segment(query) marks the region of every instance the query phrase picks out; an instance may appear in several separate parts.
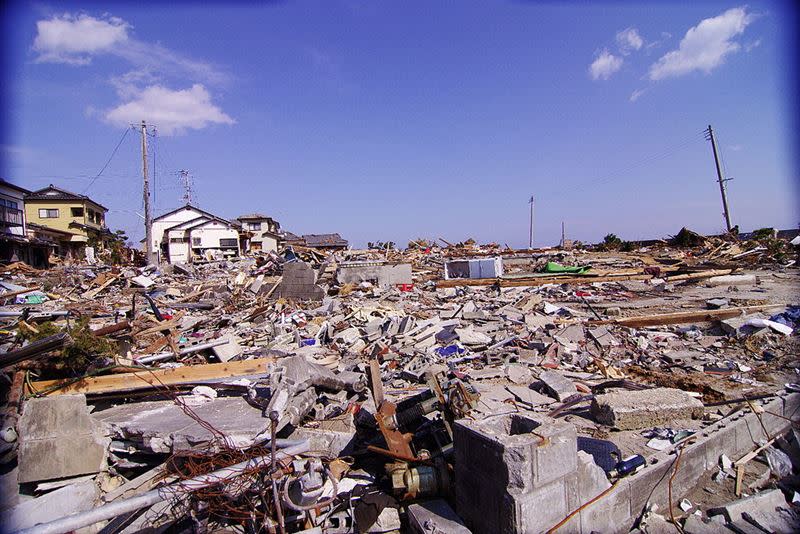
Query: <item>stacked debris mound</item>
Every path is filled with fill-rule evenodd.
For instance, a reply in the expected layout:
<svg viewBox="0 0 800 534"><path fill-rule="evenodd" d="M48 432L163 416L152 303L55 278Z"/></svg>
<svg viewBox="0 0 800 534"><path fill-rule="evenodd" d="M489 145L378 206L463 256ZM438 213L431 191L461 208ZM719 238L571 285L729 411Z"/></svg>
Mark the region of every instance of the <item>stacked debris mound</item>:
<svg viewBox="0 0 800 534"><path fill-rule="evenodd" d="M747 524L778 531L792 524L800 447L794 429L800 404L798 341L800 284L794 266L750 269L740 240L696 239L687 229L685 245L657 244L622 250L514 250L467 241L442 247L426 240L405 251L389 248L313 253L297 248L247 257L162 266L64 265L40 271L17 267L0 272L0 363L6 378L2 452L4 483L3 524L16 531L35 527L63 533L95 525L110 530L183 529L347 532L471 532L622 531L669 522L688 531L704 526L745 529ZM761 515L748 505L736 516L744 493L765 499Z"/></svg>

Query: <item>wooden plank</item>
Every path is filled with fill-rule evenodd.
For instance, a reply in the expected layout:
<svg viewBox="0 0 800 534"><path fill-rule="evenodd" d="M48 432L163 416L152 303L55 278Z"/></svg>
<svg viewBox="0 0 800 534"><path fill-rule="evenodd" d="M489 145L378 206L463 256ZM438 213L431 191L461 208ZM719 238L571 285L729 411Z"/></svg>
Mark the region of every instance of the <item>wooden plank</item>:
<svg viewBox="0 0 800 534"><path fill-rule="evenodd" d="M0 300L4 300L19 295L26 293L40 290L36 288L26 288L20 290L10 291L0 294Z"/></svg>
<svg viewBox="0 0 800 534"><path fill-rule="evenodd" d="M585 275L568 277L562 276L553 276L529 278L509 279L490 278L488 279L464 279L442 280L437 281L436 288L443 288L463 286L490 286L498 283L502 287L529 287L551 284L568 284L572 285L631 280L644 280L651 279L653 275L641 274L636 275L598 276Z"/></svg>
<svg viewBox="0 0 800 534"><path fill-rule="evenodd" d="M28 387L25 393L30 394L55 388L60 384L64 386L48 394L52 395L81 393L91 395L156 388L168 385L194 383L206 380L239 376L262 374L266 373L267 364L273 362L275 358L261 358L252 360L234 361L223 363L188 366L171 369L155 369L151 371L138 371L133 373L109 375L85 378L77 382L72 383L68 380L57 380L39 381L32 384L33 388Z"/></svg>
<svg viewBox="0 0 800 534"><path fill-rule="evenodd" d="M616 271L596 272L570 276L545 273L541 275L518 278L459 279L437 281L436 288L442 288L462 286L489 286L499 283L501 287L514 287L537 286L549 284L568 284L572 285L633 280L648 280L655 277L641 272L635 273L628 269L627 271ZM718 269L668 276L664 279L669 282L707 278L730 274L733 269ZM675 270L673 268L665 267L662 272Z"/></svg>
<svg viewBox="0 0 800 534"><path fill-rule="evenodd" d="M710 322L737 317L741 315L774 308L780 308L785 306L772 304L773 305L760 305L712 310L701 310L650 315L622 318L614 320L588 321L589 324L613 324L635 328L639 327Z"/></svg>

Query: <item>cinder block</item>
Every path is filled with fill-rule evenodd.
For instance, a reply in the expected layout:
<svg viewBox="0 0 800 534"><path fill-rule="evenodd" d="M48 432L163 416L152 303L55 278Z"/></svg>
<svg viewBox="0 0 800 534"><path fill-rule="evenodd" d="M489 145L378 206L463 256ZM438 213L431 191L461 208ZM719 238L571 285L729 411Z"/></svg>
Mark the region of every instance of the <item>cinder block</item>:
<svg viewBox="0 0 800 534"><path fill-rule="evenodd" d="M575 428L567 423L535 414L509 414L480 421L463 420L455 422L454 431L456 497L457 511L469 528L476 532L537 532L548 528L568 514L567 478L577 479L577 444Z"/></svg>
<svg viewBox="0 0 800 534"><path fill-rule="evenodd" d="M502 532L527 533L545 532L567 516L570 511L567 507L567 498L564 480L558 480L518 497L514 500L515 510L514 525L503 525ZM579 521L576 520L575 524L566 526L559 532L579 532Z"/></svg>

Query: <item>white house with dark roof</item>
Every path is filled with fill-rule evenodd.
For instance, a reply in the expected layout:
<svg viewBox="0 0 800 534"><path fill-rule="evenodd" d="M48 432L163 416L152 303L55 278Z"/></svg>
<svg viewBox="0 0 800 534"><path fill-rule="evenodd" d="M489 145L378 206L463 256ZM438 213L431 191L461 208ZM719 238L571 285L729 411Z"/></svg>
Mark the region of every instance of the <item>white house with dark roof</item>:
<svg viewBox="0 0 800 534"><path fill-rule="evenodd" d="M239 235L238 227L229 221L188 204L153 219L153 250L157 252L159 263L190 263L196 260L221 255L228 257L240 256Z"/></svg>

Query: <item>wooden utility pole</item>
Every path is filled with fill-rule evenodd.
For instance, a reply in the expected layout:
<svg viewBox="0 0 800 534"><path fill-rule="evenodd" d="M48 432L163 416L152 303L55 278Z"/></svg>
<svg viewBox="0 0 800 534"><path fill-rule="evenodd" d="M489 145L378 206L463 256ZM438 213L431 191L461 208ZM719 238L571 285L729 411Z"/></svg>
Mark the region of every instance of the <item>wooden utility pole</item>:
<svg viewBox="0 0 800 534"><path fill-rule="evenodd" d="M154 263L153 258L152 220L150 202L149 181L147 161L147 143L146 139L147 133L145 120L142 120L141 127L142 151L143 187L143 192L145 223L146 258L148 264Z"/></svg>
<svg viewBox="0 0 800 534"><path fill-rule="evenodd" d="M706 139L711 142L715 163L719 186L723 205L724 215L727 231L730 232L732 228L728 204L725 183L731 179L724 179L722 173L717 146L713 131L711 125L709 125L706 134Z"/></svg>
<svg viewBox="0 0 800 534"><path fill-rule="evenodd" d="M562 221L562 225L561 240L561 247L564 247L566 242L565 235L565 223L566 222Z"/></svg>
<svg viewBox="0 0 800 534"><path fill-rule="evenodd" d="M530 207L530 217L529 240L529 249L533 249L533 235L534 213L534 198L535 197L531 196L529 201Z"/></svg>

